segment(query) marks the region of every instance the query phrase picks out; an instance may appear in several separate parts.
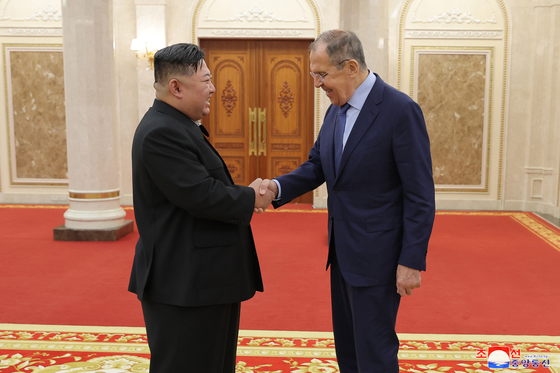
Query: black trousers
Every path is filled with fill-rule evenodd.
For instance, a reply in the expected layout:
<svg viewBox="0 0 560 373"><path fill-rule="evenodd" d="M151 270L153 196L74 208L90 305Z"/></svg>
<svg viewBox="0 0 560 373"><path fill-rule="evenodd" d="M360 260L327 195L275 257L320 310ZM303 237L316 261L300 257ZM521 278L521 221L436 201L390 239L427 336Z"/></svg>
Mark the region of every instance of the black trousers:
<svg viewBox="0 0 560 373"><path fill-rule="evenodd" d="M158 303L143 299L142 305L149 347L151 352L150 373L202 373L235 373L240 311L240 303L197 307L182 307Z"/></svg>

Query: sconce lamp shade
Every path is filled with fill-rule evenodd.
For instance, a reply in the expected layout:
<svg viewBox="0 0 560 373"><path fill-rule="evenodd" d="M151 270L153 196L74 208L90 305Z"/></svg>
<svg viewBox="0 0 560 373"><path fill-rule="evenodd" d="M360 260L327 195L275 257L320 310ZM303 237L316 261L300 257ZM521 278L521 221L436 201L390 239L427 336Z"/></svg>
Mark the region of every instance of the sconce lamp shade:
<svg viewBox="0 0 560 373"><path fill-rule="evenodd" d="M147 41L143 41L139 39L134 38L131 43L130 49L136 52L137 59L142 59L146 58L148 60L149 68L153 70L154 68L154 55L158 49L150 47Z"/></svg>
<svg viewBox="0 0 560 373"><path fill-rule="evenodd" d="M145 43L141 43L143 42L136 38L134 38L131 43L130 49L134 51L141 51L146 49L146 47Z"/></svg>

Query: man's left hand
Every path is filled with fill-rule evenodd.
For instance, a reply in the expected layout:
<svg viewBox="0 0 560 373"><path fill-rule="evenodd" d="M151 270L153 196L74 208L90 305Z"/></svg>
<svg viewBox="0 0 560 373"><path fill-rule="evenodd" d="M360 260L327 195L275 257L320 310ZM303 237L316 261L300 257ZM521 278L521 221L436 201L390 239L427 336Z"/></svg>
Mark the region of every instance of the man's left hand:
<svg viewBox="0 0 560 373"><path fill-rule="evenodd" d="M397 280L397 291L401 296L412 295L412 289L421 287L421 274L419 270L414 269L400 265L398 265L396 278Z"/></svg>

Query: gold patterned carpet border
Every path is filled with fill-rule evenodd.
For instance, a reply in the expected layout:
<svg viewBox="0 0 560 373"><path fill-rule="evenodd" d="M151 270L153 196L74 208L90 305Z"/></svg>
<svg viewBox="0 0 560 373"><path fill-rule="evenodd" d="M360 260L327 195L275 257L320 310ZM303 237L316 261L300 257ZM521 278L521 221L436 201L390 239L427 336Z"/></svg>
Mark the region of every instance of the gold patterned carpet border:
<svg viewBox="0 0 560 373"><path fill-rule="evenodd" d="M0 324L0 373L19 372L48 373L63 372L68 373L89 372L108 373L149 372L149 351L144 328L30 325ZM560 373L560 337L532 336L447 335L400 334L401 344L399 354L400 372L423 373L489 373L493 371L528 373L552 372ZM332 333L325 332L251 331L241 331L238 344L238 357L236 373L279 373L283 372L302 373L338 373ZM510 367L501 369L489 368L488 353L499 346L512 350ZM185 361L185 371L188 371L188 361Z"/></svg>

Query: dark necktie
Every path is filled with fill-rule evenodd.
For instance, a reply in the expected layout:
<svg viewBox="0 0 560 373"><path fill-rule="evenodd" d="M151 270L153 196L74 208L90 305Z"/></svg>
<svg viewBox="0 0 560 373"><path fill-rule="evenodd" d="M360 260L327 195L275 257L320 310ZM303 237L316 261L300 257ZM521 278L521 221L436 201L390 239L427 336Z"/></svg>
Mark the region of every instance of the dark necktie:
<svg viewBox="0 0 560 373"><path fill-rule="evenodd" d="M205 127L201 124L200 126L199 124L199 127L202 133L207 137L209 136L209 133Z"/></svg>
<svg viewBox="0 0 560 373"><path fill-rule="evenodd" d="M334 153L335 161L335 172L338 173L338 171L343 151L343 140L345 128L346 120L346 112L351 106L347 103L340 107L337 115L337 119L335 124L334 145L335 149Z"/></svg>

